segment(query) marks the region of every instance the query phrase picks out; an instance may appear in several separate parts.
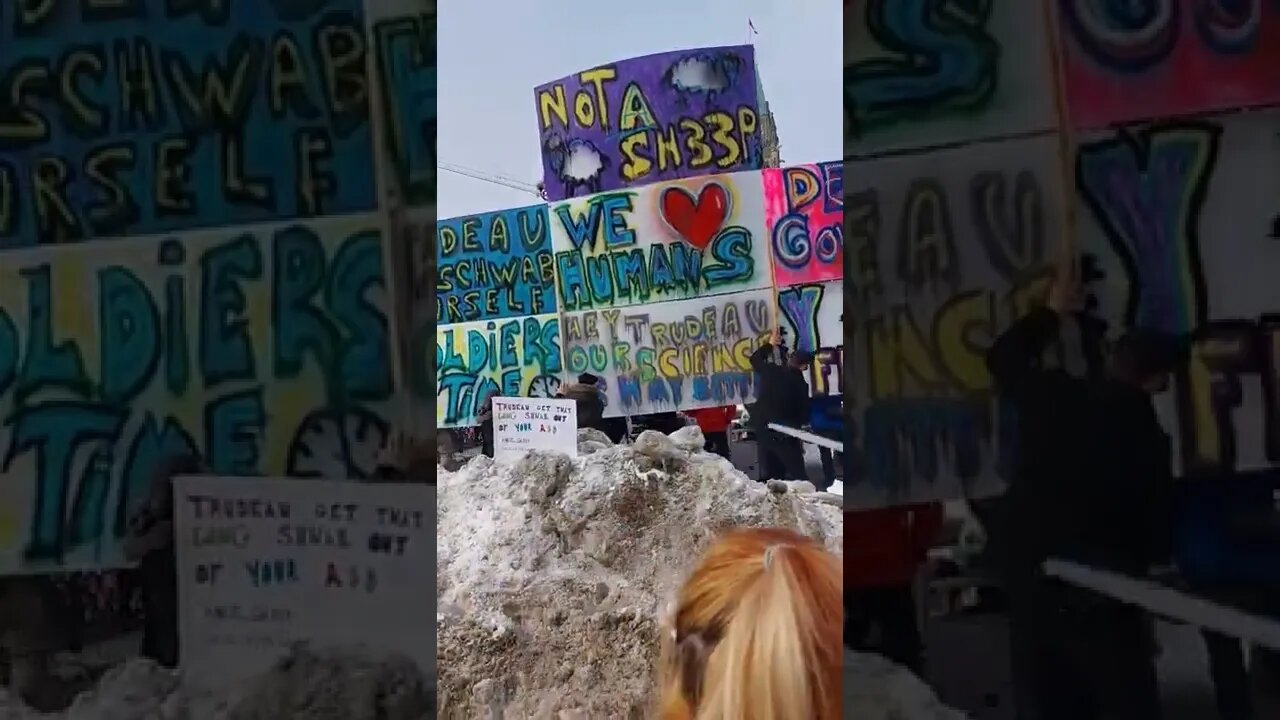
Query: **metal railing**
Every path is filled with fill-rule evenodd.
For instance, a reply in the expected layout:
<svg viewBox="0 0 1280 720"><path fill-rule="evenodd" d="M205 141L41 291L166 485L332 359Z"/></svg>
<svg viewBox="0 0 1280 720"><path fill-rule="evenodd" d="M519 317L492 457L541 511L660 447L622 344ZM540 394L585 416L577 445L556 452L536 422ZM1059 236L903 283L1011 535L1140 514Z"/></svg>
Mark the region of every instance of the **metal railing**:
<svg viewBox="0 0 1280 720"><path fill-rule="evenodd" d="M844 449L842 442L828 438L806 431L774 423L769 423L768 428L772 430L798 439L804 442L835 451L843 453ZM831 494L843 496L843 481L838 479L825 491Z"/></svg>
<svg viewBox="0 0 1280 720"><path fill-rule="evenodd" d="M767 426L774 431L794 437L808 443L824 447L839 452L843 452L844 450L842 442L814 434L810 432L793 428L775 423L771 423Z"/></svg>
<svg viewBox="0 0 1280 720"><path fill-rule="evenodd" d="M1071 584L1144 609L1154 615L1235 637L1259 646L1280 650L1280 622L1210 601L1149 580L1130 577L1064 560L1052 559L1044 562L1043 569L1046 574Z"/></svg>

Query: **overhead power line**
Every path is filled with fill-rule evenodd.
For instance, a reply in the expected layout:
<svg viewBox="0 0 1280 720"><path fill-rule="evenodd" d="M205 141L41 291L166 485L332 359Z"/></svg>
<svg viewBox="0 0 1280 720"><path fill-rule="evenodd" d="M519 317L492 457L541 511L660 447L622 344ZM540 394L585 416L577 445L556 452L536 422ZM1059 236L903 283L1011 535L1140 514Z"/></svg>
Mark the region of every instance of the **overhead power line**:
<svg viewBox="0 0 1280 720"><path fill-rule="evenodd" d="M500 175L486 173L472 168L451 163L437 162L437 167L444 171L482 181L522 191L540 197L544 194L539 186Z"/></svg>

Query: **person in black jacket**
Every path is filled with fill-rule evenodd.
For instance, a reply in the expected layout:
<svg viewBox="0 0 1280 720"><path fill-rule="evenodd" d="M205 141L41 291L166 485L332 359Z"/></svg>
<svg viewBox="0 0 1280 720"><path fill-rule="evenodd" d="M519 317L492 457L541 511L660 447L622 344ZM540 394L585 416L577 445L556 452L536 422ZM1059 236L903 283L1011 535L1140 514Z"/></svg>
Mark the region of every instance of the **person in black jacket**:
<svg viewBox="0 0 1280 720"><path fill-rule="evenodd" d="M585 374L579 377L578 383L570 383L563 386L561 392L564 398L574 400L577 406L577 420L578 428L594 428L607 434L606 423L603 417L604 408L604 402L598 389L595 384L596 380L595 376Z"/></svg>
<svg viewBox="0 0 1280 720"><path fill-rule="evenodd" d="M629 431L627 416L616 416L614 417L603 417L599 423L599 427L615 445L620 444L625 440ZM597 396L600 400L600 406L602 414L607 408L607 399L599 377L589 373L583 373L578 376L578 384L590 386L596 390Z"/></svg>
<svg viewBox="0 0 1280 720"><path fill-rule="evenodd" d="M1182 354L1179 339L1154 331L1134 328L1105 356L1096 352L1089 371L1082 378L1045 363L1046 354L1059 338L1065 320L1082 306L1078 286L1062 281L1052 289L1047 306L1033 310L1000 335L987 354L987 364L1003 402L1002 421L1016 417L1015 469L1006 495L1007 567L1013 659L1020 711L1045 719L1117 717L1152 720L1161 716L1151 623L1142 610L1046 578L1039 568L1049 558L1065 559L1130 575L1142 575L1168 559L1170 550L1171 444L1156 418L1151 395L1165 390Z"/></svg>
<svg viewBox="0 0 1280 720"><path fill-rule="evenodd" d="M762 471L762 479L808 480L803 444L799 439L771 430L768 425L772 423L798 429L806 425L809 420L810 391L806 376L814 355L806 351L796 351L785 356L785 364L779 364L772 361L781 346L781 331L775 331L769 342L756 350L750 357L750 363L758 378L757 396L751 419L755 425L756 439Z"/></svg>
<svg viewBox="0 0 1280 720"><path fill-rule="evenodd" d="M780 328L774 334L774 339L769 342L773 349L764 356L767 361L780 366L785 366L789 351L786 341L786 329ZM757 480L762 483L770 479L770 470L777 470L775 466L766 464L764 452L760 450L757 442L758 453L757 472ZM749 419L748 424L754 431L758 424L755 419L756 413L755 403L747 403L743 406ZM759 384L759 374L755 373L755 381Z"/></svg>
<svg viewBox="0 0 1280 720"><path fill-rule="evenodd" d="M132 518L124 542L125 558L138 564L137 570L143 591L144 627L141 655L167 668L176 668L179 661L178 581L174 532L174 494L173 481L177 476L201 474L208 471L197 456L178 456L159 464L155 469L147 502Z"/></svg>
<svg viewBox="0 0 1280 720"><path fill-rule="evenodd" d="M476 420L481 446L481 454L491 458L495 456L493 402L493 395L488 395L484 400L476 416Z"/></svg>

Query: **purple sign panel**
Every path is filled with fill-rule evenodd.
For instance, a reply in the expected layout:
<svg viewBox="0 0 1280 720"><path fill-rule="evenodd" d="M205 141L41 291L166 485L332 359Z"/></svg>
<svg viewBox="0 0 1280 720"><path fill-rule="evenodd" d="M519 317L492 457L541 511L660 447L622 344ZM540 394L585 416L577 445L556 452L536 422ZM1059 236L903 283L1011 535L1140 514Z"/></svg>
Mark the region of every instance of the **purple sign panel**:
<svg viewBox="0 0 1280 720"><path fill-rule="evenodd" d="M550 201L686 177L762 168L762 159L754 53L752 46L732 46L670 52L634 58L586 70L535 88L546 193Z"/></svg>

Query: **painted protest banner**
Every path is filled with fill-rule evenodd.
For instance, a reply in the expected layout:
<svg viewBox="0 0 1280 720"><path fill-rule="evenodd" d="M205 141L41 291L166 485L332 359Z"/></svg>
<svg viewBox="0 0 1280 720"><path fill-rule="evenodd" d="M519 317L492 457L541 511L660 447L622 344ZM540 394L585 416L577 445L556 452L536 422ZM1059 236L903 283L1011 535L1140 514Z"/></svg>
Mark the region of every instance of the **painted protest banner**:
<svg viewBox="0 0 1280 720"><path fill-rule="evenodd" d="M774 283L778 288L807 283L821 283L842 278L844 254L843 228L844 208L843 161L763 170L766 225L769 229Z"/></svg>
<svg viewBox="0 0 1280 720"><path fill-rule="evenodd" d="M434 208L415 208L403 214L398 255L403 259L399 265L391 268L402 279L398 286L401 296L400 307L404 308L400 326L404 340L401 344L402 362L407 393L407 430L423 437L435 428L436 406L436 385L435 344L438 312L437 279L436 221Z"/></svg>
<svg viewBox="0 0 1280 720"><path fill-rule="evenodd" d="M698 299L564 314L563 326L566 372L572 376L587 372L600 377L605 389L605 416L635 415L738 404L754 400L754 377L748 360L752 352L767 341L775 325L772 291L767 289Z"/></svg>
<svg viewBox="0 0 1280 720"><path fill-rule="evenodd" d="M366 33L361 0L336 0L299 4L258 2L188 3L141 0L127 3L26 2L0 5L0 96L7 100L0 134L0 245L26 245L365 211L376 206L365 53Z"/></svg>
<svg viewBox="0 0 1280 720"><path fill-rule="evenodd" d="M846 9L845 52L846 158L871 155L885 151L994 138L1049 129L1056 125L1051 63L1043 3L1020 0L998 0L964 6L930 0L868 0Z"/></svg>
<svg viewBox="0 0 1280 720"><path fill-rule="evenodd" d="M1280 84L1273 71L1280 59L1280 8L1271 2L1238 3L1203 9L1183 2L1155 2L1141 12L1119 3L1059 2L1058 8L1065 68L1065 86L1072 125L1081 128L1095 128L1148 119L1179 117L1275 103L1280 97Z"/></svg>
<svg viewBox="0 0 1280 720"><path fill-rule="evenodd" d="M493 396L550 398L558 392L562 383L563 363L560 319L556 314L467 323L437 327L435 356L436 378L436 428L476 425L475 416L486 397Z"/></svg>
<svg viewBox="0 0 1280 720"><path fill-rule="evenodd" d="M551 204L549 209L558 280L559 306L562 311L610 308L770 287L768 251L761 172L744 172L654 184L642 188L607 192Z"/></svg>
<svg viewBox="0 0 1280 720"><path fill-rule="evenodd" d="M300 641L317 646L358 646L401 655L415 661L425 675L434 676L436 666L435 613L435 494L433 486L214 477L183 477L175 482L175 516L182 668L189 676L209 685L229 685L262 673Z"/></svg>
<svg viewBox="0 0 1280 720"><path fill-rule="evenodd" d="M433 206L436 198L436 118L437 112L436 35L437 27L435 0L378 0L365 3L372 29L373 48L382 109L381 121L384 150L401 199L411 207Z"/></svg>
<svg viewBox="0 0 1280 720"><path fill-rule="evenodd" d="M571 457L577 457L577 405L575 400L538 398L495 397L493 401L494 454L496 460L515 461L532 451L548 451L564 453Z"/></svg>
<svg viewBox="0 0 1280 720"><path fill-rule="evenodd" d="M843 320L843 295L844 285L841 280L822 283L795 285L778 290L778 305L784 329L788 331L788 345L794 349L811 351L816 356L808 377L812 395L838 395L843 393L844 344L845 330Z"/></svg>
<svg viewBox="0 0 1280 720"><path fill-rule="evenodd" d="M555 267L547 205L530 206L441 220L436 227L437 274L436 279L437 310L436 323L444 324L552 313L556 312Z"/></svg>
<svg viewBox="0 0 1280 720"><path fill-rule="evenodd" d="M862 162L847 193L847 291L853 313L853 364L849 365L852 416L853 468L846 490L847 502L853 507L960 497L978 497L1000 491L1008 478L1003 435L1010 427L1001 421L983 355L998 333L1044 294L1058 241L1051 233L1062 224L1056 138L1044 137Z"/></svg>
<svg viewBox="0 0 1280 720"><path fill-rule="evenodd" d="M1080 241L1094 265L1087 288L1101 318L1108 322L1113 335L1134 324L1191 336L1190 365L1163 397L1162 416L1175 444L1175 457L1184 475L1221 477L1280 466L1280 300L1275 293L1275 268L1280 267L1280 221L1275 200L1280 193L1280 139L1280 112L1270 111L1169 122L1083 136L1077 156Z"/></svg>
<svg viewBox="0 0 1280 720"><path fill-rule="evenodd" d="M162 237L7 251L0 266L0 414L9 420L0 430L0 451L8 459L0 473L0 574L109 568L123 565L120 544L128 521L146 494L155 465L168 456L198 452L219 474L354 478L371 477L379 449L389 433L394 392L379 218L370 214L187 234L181 239Z"/></svg>
<svg viewBox="0 0 1280 720"><path fill-rule="evenodd" d="M762 165L758 88L753 47L746 45L669 52L634 58L596 67L538 86L534 91L547 197L551 201L638 186L660 181L725 172L761 169Z"/></svg>

